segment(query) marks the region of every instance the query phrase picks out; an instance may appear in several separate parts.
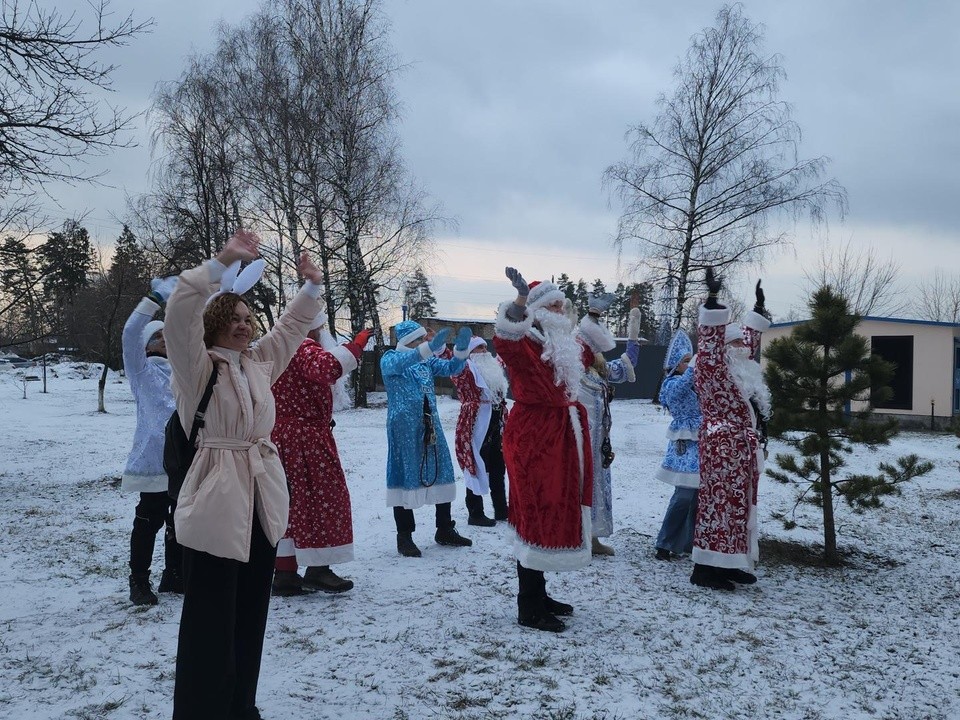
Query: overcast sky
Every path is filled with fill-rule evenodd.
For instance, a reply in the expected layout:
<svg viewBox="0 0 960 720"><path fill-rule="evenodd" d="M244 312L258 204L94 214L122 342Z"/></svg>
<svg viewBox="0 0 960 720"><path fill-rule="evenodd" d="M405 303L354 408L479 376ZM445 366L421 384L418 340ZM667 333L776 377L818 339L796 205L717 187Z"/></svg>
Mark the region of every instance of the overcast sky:
<svg viewBox="0 0 960 720"><path fill-rule="evenodd" d="M501 271L506 263L518 266L530 280L565 273L588 280L630 281L611 246L619 210L600 186L603 169L626 156L625 131L633 124L653 121L657 95L673 91L672 70L694 34L712 23L720 2L649 2L645 0L385 0L396 53L408 65L395 84L404 109L400 133L409 170L460 224L457 230L439 237L442 253L431 266L440 315L487 318L496 304L511 293ZM832 219L828 238L833 244L850 240L881 256L898 259L905 293L937 268L960 271L960 80L960 4L952 0L903 2L898 0L745 1L745 14L766 26L766 51L780 53L788 77L781 90L803 132L802 157L830 156L829 172L847 188L850 207L844 222ZM177 78L189 53L211 48L217 22L237 23L260 3L250 0L114 0L115 11L155 20L154 30L117 53L116 102L134 111L147 110L155 83ZM106 162L108 187L51 187L60 205L46 205L55 220L87 212L87 227L104 242L116 237L125 208L124 196L148 189L149 152L145 120L137 124L138 148L119 150ZM763 270L769 306L781 314L801 304L802 268L816 262L820 240L799 226L793 247L769 258Z"/></svg>

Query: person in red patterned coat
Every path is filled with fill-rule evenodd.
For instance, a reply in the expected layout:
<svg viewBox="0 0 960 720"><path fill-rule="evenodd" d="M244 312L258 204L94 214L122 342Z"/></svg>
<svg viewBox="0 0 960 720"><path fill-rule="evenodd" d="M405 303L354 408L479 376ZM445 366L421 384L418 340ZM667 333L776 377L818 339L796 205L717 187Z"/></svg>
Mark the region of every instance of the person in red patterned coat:
<svg viewBox="0 0 960 720"><path fill-rule="evenodd" d="M274 595L287 596L314 590L336 593L351 590L354 582L339 577L329 566L354 559L350 497L333 433L333 385L343 376L357 368L361 353L371 333L364 329L350 343L325 350L319 342L324 319L322 313L314 321L313 326L286 369L272 387L276 405L276 422L271 437L276 446L287 477L290 493L290 508L288 528L278 547L273 588ZM300 565L308 566L302 578L297 571Z"/></svg>
<svg viewBox="0 0 960 720"><path fill-rule="evenodd" d="M735 583L752 584L758 578L751 572L758 557L757 520L757 492L765 455L765 421L770 415L770 397L758 362L761 334L771 325L766 316L764 293L758 280L754 311L746 313L740 325L730 323L730 310L716 301L722 284L709 267L707 271L708 300L699 310L698 348L694 382L703 417L699 434L699 457L700 485L692 557L695 564L690 580L698 586L727 590L735 590Z"/></svg>
<svg viewBox="0 0 960 720"><path fill-rule="evenodd" d="M489 353L486 341L481 337L473 336L468 347L469 354L465 370L452 377L461 405L456 430L455 446L458 463L463 471L466 487L466 505L468 512L468 524L487 527L494 526L498 520L507 520L507 505L505 491L505 467L502 445L503 426L507 416L505 398L508 386L503 368L497 359ZM493 519L485 515L482 496L490 493L494 514Z"/></svg>
<svg viewBox="0 0 960 720"><path fill-rule="evenodd" d="M586 359L572 323L564 312L563 295L552 282L527 283L515 268L506 268L506 273L517 292L516 300L501 304L495 326L496 348L506 367L514 402L503 435L504 454L510 479L509 508L518 573L518 624L540 630L559 632L566 628L557 615L572 615L573 607L548 597L543 571L569 571L585 567L591 560L592 453L586 410L577 400Z"/></svg>

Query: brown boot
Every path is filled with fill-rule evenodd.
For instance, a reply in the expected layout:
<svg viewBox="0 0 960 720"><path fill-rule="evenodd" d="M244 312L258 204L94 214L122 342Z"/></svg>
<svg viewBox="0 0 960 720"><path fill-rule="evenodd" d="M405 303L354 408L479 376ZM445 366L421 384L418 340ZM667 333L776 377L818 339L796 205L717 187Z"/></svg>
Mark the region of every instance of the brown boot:
<svg viewBox="0 0 960 720"><path fill-rule="evenodd" d="M274 577L272 588L272 595L278 597L287 597L301 595L312 591L304 587L301 576L297 573L292 571L276 571Z"/></svg>
<svg viewBox="0 0 960 720"><path fill-rule="evenodd" d="M329 566L309 566L305 572L302 583L307 588L318 590L328 593L340 593L348 591L352 589L354 585L353 581L342 578L332 571Z"/></svg>

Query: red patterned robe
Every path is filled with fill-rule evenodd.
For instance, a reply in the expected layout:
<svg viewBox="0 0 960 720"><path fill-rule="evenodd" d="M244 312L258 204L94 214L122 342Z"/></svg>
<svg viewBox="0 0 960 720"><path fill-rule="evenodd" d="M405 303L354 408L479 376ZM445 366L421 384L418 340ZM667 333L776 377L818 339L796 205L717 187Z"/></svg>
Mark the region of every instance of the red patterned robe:
<svg viewBox="0 0 960 720"><path fill-rule="evenodd" d="M503 449L509 478L509 521L515 532L514 550L519 563L530 570L553 571L575 570L589 564L591 557L592 454L586 410L580 403L567 399L566 388L555 384L553 367L542 360L542 337L533 324L532 312L519 322L512 321L504 315L509 302L500 307L496 325L496 350L505 365L515 401L504 430Z"/></svg>
<svg viewBox="0 0 960 720"><path fill-rule="evenodd" d="M479 495L489 494L489 479L485 471L479 472L485 463L479 454L480 448L487 433L491 417L491 401L489 397L490 391L479 387L476 381L469 359L463 371L451 378L456 387L461 406L456 428L455 447L457 461L464 474L467 488ZM509 414L504 403L502 416L505 423ZM478 420L485 417L486 421L481 428L477 426ZM486 413L480 412L486 408Z"/></svg>
<svg viewBox="0 0 960 720"><path fill-rule="evenodd" d="M698 348L694 377L696 393L700 399L703 418L699 433L700 486L692 558L695 563L716 567L752 570L758 557L756 504L758 484L764 461L754 409L731 375L726 363L725 328L730 319L730 310L701 308L699 313ZM769 327L769 321L758 313L748 312L743 319L743 339L754 360L758 356L761 333Z"/></svg>
<svg viewBox="0 0 960 720"><path fill-rule="evenodd" d="M332 386L341 376L357 368L360 349L353 343L326 351L315 341L308 339L303 342L286 369L272 387L276 403L276 422L271 438L276 445L286 474L290 492L289 522L285 538L294 540L298 565L321 566L350 561L354 555L350 497L331 426L333 407Z"/></svg>

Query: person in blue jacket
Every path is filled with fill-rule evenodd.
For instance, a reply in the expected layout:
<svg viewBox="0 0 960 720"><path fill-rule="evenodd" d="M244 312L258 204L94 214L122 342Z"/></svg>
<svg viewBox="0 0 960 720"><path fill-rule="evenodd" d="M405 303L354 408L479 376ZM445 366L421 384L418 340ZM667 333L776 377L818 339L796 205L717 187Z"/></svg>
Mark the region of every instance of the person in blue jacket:
<svg viewBox="0 0 960 720"><path fill-rule="evenodd" d="M382 355L380 366L387 394L387 419L388 453L386 478L388 506L393 508L397 531L397 549L405 557L421 557L421 552L412 539L415 528L414 509L427 505L436 505L436 543L450 546L470 546L473 542L459 534L451 517L451 504L457 495L453 467L437 409L434 382L436 376L455 376L465 367L472 330L465 326L458 332L452 359L437 357L446 350L445 340L450 331L446 327L434 334L413 320L404 320L395 327L397 346Z"/></svg>
<svg viewBox="0 0 960 720"><path fill-rule="evenodd" d="M137 421L133 444L122 476L121 491L140 492L130 540L130 601L136 605L154 605L159 602L149 583L156 536L160 529L165 527L164 542L165 565L157 591L182 593L181 550L176 540L173 517L174 503L167 494L168 479L163 467L164 426L176 408L170 384L171 370L167 357L163 331L164 322L152 319L165 304L176 283L174 277L151 281L152 290L137 306L126 322L122 334L123 367L137 407Z"/></svg>
<svg viewBox="0 0 960 720"><path fill-rule="evenodd" d="M656 478L675 487L655 543L657 560L669 560L675 555L691 553L692 548L699 482L699 463L698 438L702 417L699 400L694 388L693 348L688 335L679 329L670 342L664 363L665 378L662 383L659 398L661 405L671 413L673 419L667 431L668 444L664 459L656 474Z"/></svg>

